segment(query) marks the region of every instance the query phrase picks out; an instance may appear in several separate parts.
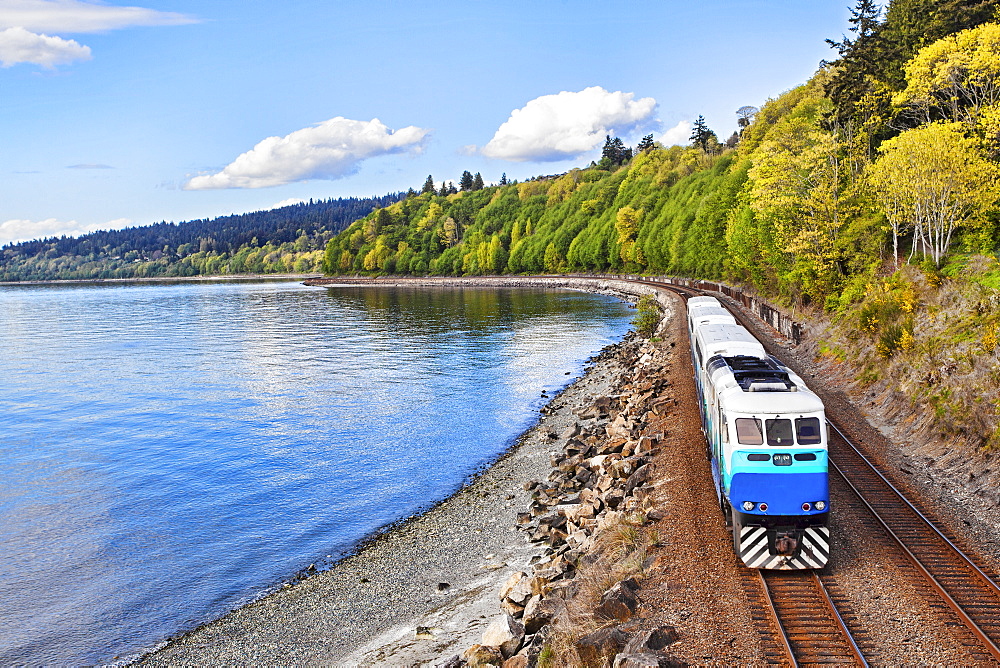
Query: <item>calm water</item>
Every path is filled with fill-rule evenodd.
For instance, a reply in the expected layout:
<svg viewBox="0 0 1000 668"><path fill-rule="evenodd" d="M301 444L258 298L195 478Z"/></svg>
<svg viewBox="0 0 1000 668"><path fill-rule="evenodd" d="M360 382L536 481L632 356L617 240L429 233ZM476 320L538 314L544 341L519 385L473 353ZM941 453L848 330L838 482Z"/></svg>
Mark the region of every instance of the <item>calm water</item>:
<svg viewBox="0 0 1000 668"><path fill-rule="evenodd" d="M542 390L555 390L580 373L585 359L626 332L630 315L626 306L608 298L575 292L454 289L311 288L288 282L139 285L17 286L0 291L0 663L94 663L128 656L269 591L311 563L329 563L375 529L420 510L451 493L536 419Z"/></svg>

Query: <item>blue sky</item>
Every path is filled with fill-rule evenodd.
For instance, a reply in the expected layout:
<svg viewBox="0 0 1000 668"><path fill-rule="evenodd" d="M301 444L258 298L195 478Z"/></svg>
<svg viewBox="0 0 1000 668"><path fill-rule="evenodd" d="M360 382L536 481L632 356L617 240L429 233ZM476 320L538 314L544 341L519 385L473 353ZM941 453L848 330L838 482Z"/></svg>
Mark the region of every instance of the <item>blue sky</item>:
<svg viewBox="0 0 1000 668"><path fill-rule="evenodd" d="M723 140L736 128L736 108L757 105L806 80L832 52L823 41L845 33L851 0L640 0L624 3L578 0L397 2L158 0L131 5L115 0L0 0L0 243L46 236L254 211L301 199L381 194L420 187L426 178L457 180L466 169L491 181L562 172L598 158L605 134L619 135L631 145L648 132L666 143L687 143L690 124L700 113Z"/></svg>

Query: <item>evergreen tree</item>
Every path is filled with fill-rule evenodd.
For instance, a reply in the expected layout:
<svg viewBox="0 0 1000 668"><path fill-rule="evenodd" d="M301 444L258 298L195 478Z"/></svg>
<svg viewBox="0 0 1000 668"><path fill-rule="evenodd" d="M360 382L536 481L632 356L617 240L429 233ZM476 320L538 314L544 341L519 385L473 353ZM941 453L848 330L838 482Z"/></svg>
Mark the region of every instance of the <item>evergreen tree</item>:
<svg viewBox="0 0 1000 668"><path fill-rule="evenodd" d="M435 193L435 185L431 175L428 176L422 188L421 193Z"/></svg>
<svg viewBox="0 0 1000 668"><path fill-rule="evenodd" d="M441 196L446 196L450 193L449 186L449 182L445 179L441 184L438 194Z"/></svg>
<svg viewBox="0 0 1000 668"><path fill-rule="evenodd" d="M845 35L840 42L829 39L825 41L842 56L850 52L858 41L869 39L875 32L880 24L881 7L872 0L858 0L855 6L851 11L851 17L849 21L853 26L848 30L856 35L853 39Z"/></svg>
<svg viewBox="0 0 1000 668"><path fill-rule="evenodd" d="M620 138L616 137L612 139L610 135L606 135L606 141L602 151L602 163L608 167L621 165L629 161L632 157L632 150L626 146Z"/></svg>
<svg viewBox="0 0 1000 668"><path fill-rule="evenodd" d="M706 153L713 138L717 143L717 135L707 125L702 115L699 115L696 121L691 135L689 139L695 145L699 147Z"/></svg>
<svg viewBox="0 0 1000 668"><path fill-rule="evenodd" d="M464 170L462 174L460 179L459 186L461 191L468 191L473 189L473 176L468 170Z"/></svg>
<svg viewBox="0 0 1000 668"><path fill-rule="evenodd" d="M612 164L616 164L616 153L615 144L610 135L606 135L606 141L602 149L602 162L606 162Z"/></svg>
<svg viewBox="0 0 1000 668"><path fill-rule="evenodd" d="M636 147L636 152L639 153L645 152L653 149L655 146L653 139L653 134L648 134L642 138Z"/></svg>
<svg viewBox="0 0 1000 668"><path fill-rule="evenodd" d="M479 172L477 172L474 177L471 189L475 191L482 190L485 186L483 178Z"/></svg>
<svg viewBox="0 0 1000 668"><path fill-rule="evenodd" d="M500 186L504 186L508 184L508 180L506 174L507 173L503 173L499 183Z"/></svg>

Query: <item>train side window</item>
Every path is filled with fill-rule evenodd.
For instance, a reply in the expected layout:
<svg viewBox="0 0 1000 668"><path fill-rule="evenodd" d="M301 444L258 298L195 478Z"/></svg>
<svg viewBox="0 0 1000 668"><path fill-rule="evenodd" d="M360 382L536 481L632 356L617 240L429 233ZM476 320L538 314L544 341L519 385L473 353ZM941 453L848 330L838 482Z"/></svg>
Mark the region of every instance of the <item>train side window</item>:
<svg viewBox="0 0 1000 668"><path fill-rule="evenodd" d="M729 434L728 425L725 414L720 407L719 412L719 420L721 436L723 442L728 444L729 440Z"/></svg>
<svg viewBox="0 0 1000 668"><path fill-rule="evenodd" d="M809 418L797 418L795 422L796 436L797 440L800 445L813 445L821 443L821 436L820 423L819 419L815 417Z"/></svg>
<svg viewBox="0 0 1000 668"><path fill-rule="evenodd" d="M756 418L738 418L735 420L736 426L737 439L740 444L747 445L759 445L763 444L763 435L760 420Z"/></svg>
<svg viewBox="0 0 1000 668"><path fill-rule="evenodd" d="M768 445L775 446L788 446L793 444L792 427L792 423L790 419L769 419L765 421Z"/></svg>

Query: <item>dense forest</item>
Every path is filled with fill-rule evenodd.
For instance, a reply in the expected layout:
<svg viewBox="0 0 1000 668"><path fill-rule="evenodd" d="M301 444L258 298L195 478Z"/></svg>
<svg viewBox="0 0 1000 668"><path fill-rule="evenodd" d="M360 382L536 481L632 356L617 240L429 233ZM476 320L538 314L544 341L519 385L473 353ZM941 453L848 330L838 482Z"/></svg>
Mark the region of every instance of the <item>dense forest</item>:
<svg viewBox="0 0 1000 668"><path fill-rule="evenodd" d="M325 246L330 238L377 207L385 207L405 197L403 193L370 198L343 198L301 203L270 210L181 223L162 222L154 225L91 233L77 238L62 237L11 244L0 248L0 281L67 279L167 277L224 274L304 272L319 271Z"/></svg>

